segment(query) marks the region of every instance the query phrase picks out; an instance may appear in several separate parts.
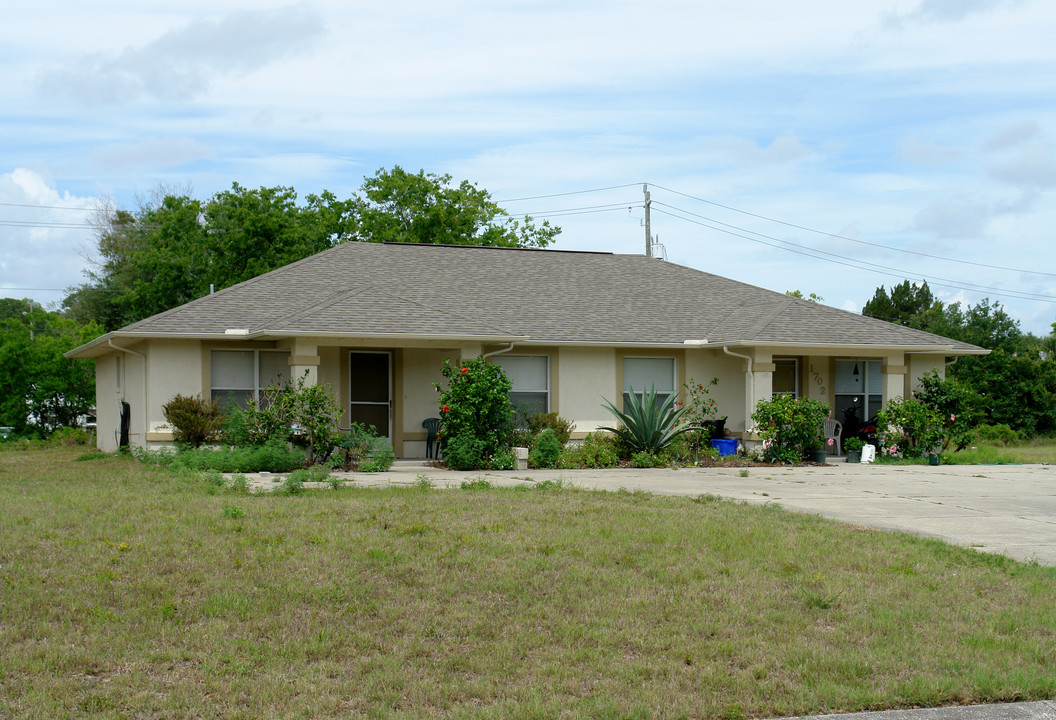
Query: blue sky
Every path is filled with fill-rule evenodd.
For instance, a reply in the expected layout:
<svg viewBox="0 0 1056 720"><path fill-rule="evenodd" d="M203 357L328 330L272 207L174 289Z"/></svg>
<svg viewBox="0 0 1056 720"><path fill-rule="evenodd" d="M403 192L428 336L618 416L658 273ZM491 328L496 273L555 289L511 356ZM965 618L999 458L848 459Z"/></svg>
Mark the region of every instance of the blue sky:
<svg viewBox="0 0 1056 720"><path fill-rule="evenodd" d="M507 2L269 3L188 0L166 10L124 0L97 4L58 2L19 5L0 31L0 294L53 304L82 278L94 246L87 211L104 198L129 209L159 185L186 188L203 198L231 186L293 186L302 195L327 189L346 197L377 169L397 164L475 181L512 213L548 217L563 227L557 248L639 253L644 249L642 182L651 183L653 230L672 261L770 288L818 293L827 304L858 311L878 285L925 279L945 301L998 300L1033 333L1047 333L1056 317L1056 81L1056 7L1048 0L839 0L712 2Z"/></svg>

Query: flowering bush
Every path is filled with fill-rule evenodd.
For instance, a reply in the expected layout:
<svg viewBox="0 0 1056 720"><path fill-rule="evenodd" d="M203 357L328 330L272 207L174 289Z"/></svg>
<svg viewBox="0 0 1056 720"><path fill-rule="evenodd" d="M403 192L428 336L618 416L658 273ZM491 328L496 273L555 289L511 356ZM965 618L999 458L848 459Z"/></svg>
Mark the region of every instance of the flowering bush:
<svg viewBox="0 0 1056 720"><path fill-rule="evenodd" d="M823 402L806 398L796 398L789 395L777 395L772 398L759 401L751 418L756 424L756 431L763 438L764 456L769 462L795 463L822 447L824 422L828 414L828 406Z"/></svg>
<svg viewBox="0 0 1056 720"><path fill-rule="evenodd" d="M438 383L440 414L443 424L440 441L444 456L450 466L454 461L460 465L459 469L474 469L487 467L493 456L510 448L510 434L513 429L513 408L509 398L511 383L500 365L487 362L483 357L454 364L445 359L441 372L449 385L445 391Z"/></svg>
<svg viewBox="0 0 1056 720"><path fill-rule="evenodd" d="M943 440L943 418L932 408L913 397L908 399L897 397L888 401L884 408L877 414L877 430L882 452L893 456L898 455L911 458L924 456L939 449Z"/></svg>
<svg viewBox="0 0 1056 720"><path fill-rule="evenodd" d="M925 374L920 380L920 386L914 394L916 399L935 410L941 421L941 446L944 451L952 446L957 450L961 450L973 443L973 429L982 416L979 410L980 397L964 383L952 377L940 378L937 372L933 370Z"/></svg>

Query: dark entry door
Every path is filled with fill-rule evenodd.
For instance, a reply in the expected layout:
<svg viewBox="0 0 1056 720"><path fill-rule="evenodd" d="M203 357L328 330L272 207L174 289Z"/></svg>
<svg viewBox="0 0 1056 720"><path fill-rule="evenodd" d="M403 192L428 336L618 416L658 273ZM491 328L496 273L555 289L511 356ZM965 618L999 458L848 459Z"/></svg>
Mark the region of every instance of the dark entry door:
<svg viewBox="0 0 1056 720"><path fill-rule="evenodd" d="M374 426L379 436L391 439L392 393L391 356L389 352L377 351L373 352L350 352L350 394L349 417L351 422L361 423L368 426Z"/></svg>

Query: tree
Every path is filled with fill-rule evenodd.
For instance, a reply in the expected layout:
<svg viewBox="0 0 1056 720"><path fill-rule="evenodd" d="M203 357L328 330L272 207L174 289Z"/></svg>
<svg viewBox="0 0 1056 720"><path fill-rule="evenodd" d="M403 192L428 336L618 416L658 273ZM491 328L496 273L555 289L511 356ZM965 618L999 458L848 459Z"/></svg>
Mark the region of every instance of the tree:
<svg viewBox="0 0 1056 720"><path fill-rule="evenodd" d="M466 181L453 187L450 175L410 174L397 167L391 171L381 170L364 181L359 194L343 201L328 191L306 197L302 204L291 187L249 189L236 184L204 201L191 198L187 190L158 188L133 211L119 210L107 202L100 206L96 226L98 253L83 285L71 289L63 304L68 316L82 323L93 320L112 330L286 265L345 241L400 242L546 247L561 230L545 222L538 227L527 217L522 226L491 200L489 193Z"/></svg>
<svg viewBox="0 0 1056 720"><path fill-rule="evenodd" d="M518 247L547 247L561 230L545 221L537 227L530 217L526 217L523 225L514 220L492 200L488 192L467 181L453 187L450 174L438 175L422 171L412 175L396 165L391 171L383 169L364 181L359 194L352 202L356 239L377 242L400 242Z"/></svg>
<svg viewBox="0 0 1056 720"><path fill-rule="evenodd" d="M959 303L945 304L935 298L925 284L913 285L907 280L893 288L889 296L882 285L863 309L863 314L930 332L991 350L989 355L962 357L947 369L947 376L958 381L971 393L980 399L979 410L983 421L992 424L1005 424L1026 435L1056 432L1056 355L1045 350L1056 346L1056 336L1049 343L1023 334L1017 321L1009 315L1000 304L987 298L962 310Z"/></svg>
<svg viewBox="0 0 1056 720"><path fill-rule="evenodd" d="M89 413L95 403L95 385L92 361L67 359L62 354L101 334L102 328L96 324L81 326L57 313L47 312L31 300L9 300L0 303L0 425L15 427L15 433L49 433L59 427L75 425L80 417Z"/></svg>
<svg viewBox="0 0 1056 720"><path fill-rule="evenodd" d="M795 289L797 290L790 290L785 292L786 295L794 298L803 299L816 304L824 301L824 297L810 291L809 295L804 295L801 290Z"/></svg>
<svg viewBox="0 0 1056 720"><path fill-rule="evenodd" d="M921 329L921 324L936 301L926 282L915 285L906 280L892 288L890 296L883 285L877 288L872 299L865 304L862 311L863 315L910 327Z"/></svg>

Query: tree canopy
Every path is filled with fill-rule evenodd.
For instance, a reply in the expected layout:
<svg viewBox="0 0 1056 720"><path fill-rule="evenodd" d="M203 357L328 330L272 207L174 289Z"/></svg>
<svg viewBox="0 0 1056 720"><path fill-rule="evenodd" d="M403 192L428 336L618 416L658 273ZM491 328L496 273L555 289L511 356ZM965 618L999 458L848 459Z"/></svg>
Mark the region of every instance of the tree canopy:
<svg viewBox="0 0 1056 720"><path fill-rule="evenodd" d="M963 309L959 303L946 304L934 297L926 282L916 285L907 280L891 288L890 294L882 285L863 308L863 314L947 337L991 350L990 355L961 357L947 369L947 374L965 384L980 400L986 423L1003 424L1029 435L1056 433L1056 356L1051 350L1056 348L1056 334L1041 339L1023 333L1018 322L1008 314L1000 304L986 299Z"/></svg>
<svg viewBox="0 0 1056 720"><path fill-rule="evenodd" d="M62 354L100 335L102 328L94 322L83 326L54 312L48 312L31 300L0 299L0 425L13 427L17 434L35 433L46 434L61 426L73 425L95 405L95 381L92 361L67 359Z"/></svg>
<svg viewBox="0 0 1056 720"><path fill-rule="evenodd" d="M109 331L280 267L346 241L546 247L561 230L545 222L537 226L529 217L518 223L492 200L489 193L466 180L455 186L450 175L412 174L397 166L365 179L357 195L343 201L329 191L307 195L301 204L293 187L249 189L236 184L202 202L185 192L158 189L135 210L101 207L97 224L98 255L85 283L71 290L63 302L68 315L80 322L96 321Z"/></svg>

